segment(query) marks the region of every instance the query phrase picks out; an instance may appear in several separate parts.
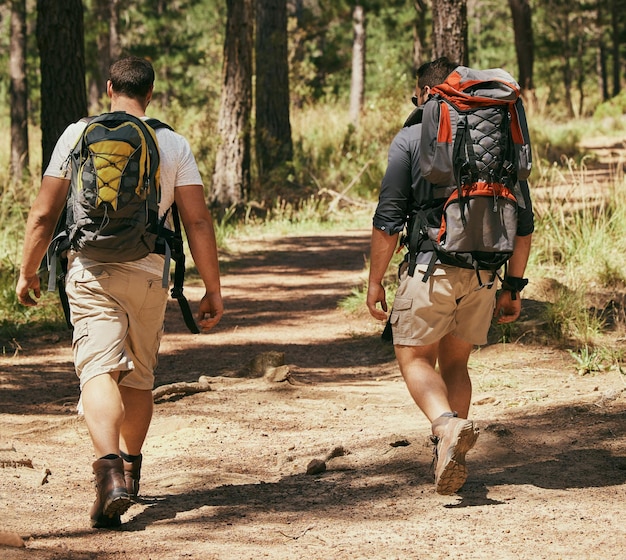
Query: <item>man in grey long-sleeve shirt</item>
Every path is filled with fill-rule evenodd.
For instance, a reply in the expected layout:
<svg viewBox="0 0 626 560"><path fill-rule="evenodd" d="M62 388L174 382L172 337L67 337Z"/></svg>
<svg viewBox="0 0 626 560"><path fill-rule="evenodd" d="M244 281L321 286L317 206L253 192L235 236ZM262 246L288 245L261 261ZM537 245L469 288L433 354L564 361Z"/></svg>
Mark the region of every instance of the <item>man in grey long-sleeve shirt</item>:
<svg viewBox="0 0 626 560"><path fill-rule="evenodd" d="M400 282L389 320L392 331L396 358L412 398L431 423L436 456L435 477L436 489L439 494L453 494L461 488L467 477L465 455L473 446L478 436L478 430L468 418L472 387L467 364L474 345L485 344L493 316L500 323L512 322L518 318L522 306L518 293L527 282L523 277L529 255L534 224L532 208L527 182L519 181L521 196L514 252L508 263L504 285L496 299L496 291L482 286L490 283L493 272L446 265L438 261L423 282L433 252L418 253L415 275L408 274L408 263L404 262L400 269ZM437 200L424 195L433 187L421 176L419 157L422 124L417 122L403 128L394 138L389 151L387 171L382 181L379 202L373 221L371 244L371 261L367 299L367 305L372 316L386 321L388 308L382 281L398 243L399 234L408 226L411 216L419 209L436 222L440 220L444 199ZM457 66L446 59L438 59L418 69L418 87L413 101L417 106L424 101L433 87L442 83ZM431 200L429 208L419 207L418 201Z"/></svg>

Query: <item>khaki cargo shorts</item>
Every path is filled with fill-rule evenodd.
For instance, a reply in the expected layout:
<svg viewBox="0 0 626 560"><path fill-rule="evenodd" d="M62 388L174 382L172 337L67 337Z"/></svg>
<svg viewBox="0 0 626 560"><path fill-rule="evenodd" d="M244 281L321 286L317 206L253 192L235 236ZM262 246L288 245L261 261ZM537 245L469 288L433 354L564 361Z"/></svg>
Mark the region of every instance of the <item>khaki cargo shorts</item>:
<svg viewBox="0 0 626 560"><path fill-rule="evenodd" d="M87 381L98 375L120 371L119 385L144 390L152 390L154 383L154 370L157 364L158 351L162 335L165 310L168 298L168 289L161 286L162 278L149 271L139 269L131 263L100 263L75 271L71 270L66 283L66 289L70 305L72 322L74 326L73 339L73 351L76 372L80 379L81 390Z"/></svg>
<svg viewBox="0 0 626 560"><path fill-rule="evenodd" d="M399 285L390 317L394 344L406 346L425 346L436 342L450 333L461 339L474 345L486 344L495 306L496 285L481 288L475 271L441 264L435 265L433 272L426 282L421 281L428 265L418 265L413 277L408 276L406 262L401 268ZM481 271L482 282L488 282L493 274L487 271Z"/></svg>

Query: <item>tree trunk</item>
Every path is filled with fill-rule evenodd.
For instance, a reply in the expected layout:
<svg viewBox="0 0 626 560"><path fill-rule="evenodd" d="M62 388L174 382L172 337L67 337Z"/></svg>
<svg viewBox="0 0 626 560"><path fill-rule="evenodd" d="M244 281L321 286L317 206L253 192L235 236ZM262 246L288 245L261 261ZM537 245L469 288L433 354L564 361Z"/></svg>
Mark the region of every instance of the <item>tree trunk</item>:
<svg viewBox="0 0 626 560"><path fill-rule="evenodd" d="M575 114L573 104L572 94L573 74L571 66L570 26L568 15L569 14L565 14L563 20L563 26L562 30L563 34L562 41L562 66L565 95L565 102L569 117L574 118Z"/></svg>
<svg viewBox="0 0 626 560"><path fill-rule="evenodd" d="M11 181L20 182L24 175L28 174L29 162L28 127L28 113L27 109L28 95L26 68L26 0L11 0L11 26L9 59L10 73L10 102L11 124L11 146L10 167Z"/></svg>
<svg viewBox="0 0 626 560"><path fill-rule="evenodd" d="M604 15L601 2L599 2L597 7L596 20L597 53L597 59L596 63L599 89L600 90L603 102L609 100L609 91L607 69L607 51L603 36L604 28Z"/></svg>
<svg viewBox="0 0 626 560"><path fill-rule="evenodd" d="M427 8L424 0L414 0L413 4L416 12L416 17L414 21L413 30L413 70L415 75L418 68L425 62L424 57L424 48L426 41L426 18Z"/></svg>
<svg viewBox="0 0 626 560"><path fill-rule="evenodd" d="M519 76L517 77L523 93L534 89L533 76L534 52L534 47L532 23L532 11L529 0L509 0L509 3L512 15L515 41L515 46L518 63Z"/></svg>
<svg viewBox="0 0 626 560"><path fill-rule="evenodd" d="M109 55L112 63L116 61L121 57L122 52L119 25L119 10L120 0L109 0Z"/></svg>
<svg viewBox="0 0 626 560"><path fill-rule="evenodd" d="M621 90L621 70L620 47L620 35L621 31L620 26L620 0L611 0L611 17L612 39L613 77L613 96L617 96Z"/></svg>
<svg viewBox="0 0 626 560"><path fill-rule="evenodd" d="M582 118L584 111L584 105L585 95L584 82L586 74L585 71L584 55L587 47L585 39L584 28L584 24L582 16L579 14L577 17L577 25L578 33L576 33L576 81L578 97L578 107L577 116Z"/></svg>
<svg viewBox="0 0 626 560"><path fill-rule="evenodd" d="M94 113L100 110L100 99L105 92L109 69L112 63L120 57L121 51L119 32L119 0L94 0L92 13L95 19L97 28L96 41L97 56L94 75L90 83L89 92L89 102L90 112Z"/></svg>
<svg viewBox="0 0 626 560"><path fill-rule="evenodd" d="M357 4L353 11L353 25L354 33L352 57L352 68L350 98L350 119L355 128L358 127L359 119L362 109L364 100L365 78L366 40L366 20L363 6Z"/></svg>
<svg viewBox="0 0 626 560"><path fill-rule="evenodd" d="M251 135L250 124L252 96L253 0L227 0L227 21L223 55L223 65L221 102L218 120L218 132L221 140L216 157L216 165L212 180L210 199L212 205L223 209L242 203L248 195L250 184Z"/></svg>
<svg viewBox="0 0 626 560"><path fill-rule="evenodd" d="M452 61L464 65L469 65L468 53L467 0L432 0L433 34L433 59L445 56Z"/></svg>
<svg viewBox="0 0 626 560"><path fill-rule="evenodd" d="M67 125L87 115L87 106L85 76L83 11L82 0L65 0L61 2L54 0L37 0L37 40L40 57L41 87L42 168L42 172L46 168L57 140Z"/></svg>
<svg viewBox="0 0 626 560"><path fill-rule="evenodd" d="M256 29L256 125L255 136L256 158L259 176L261 181L284 164L292 160L293 154L293 147L291 135L287 35L287 11L286 0L257 0Z"/></svg>

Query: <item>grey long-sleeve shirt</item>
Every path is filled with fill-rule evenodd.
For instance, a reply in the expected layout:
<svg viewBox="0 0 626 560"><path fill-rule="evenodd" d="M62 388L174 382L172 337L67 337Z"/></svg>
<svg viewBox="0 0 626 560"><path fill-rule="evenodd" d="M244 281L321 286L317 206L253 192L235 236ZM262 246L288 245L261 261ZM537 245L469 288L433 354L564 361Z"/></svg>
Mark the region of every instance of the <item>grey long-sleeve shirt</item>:
<svg viewBox="0 0 626 560"><path fill-rule="evenodd" d="M419 208L418 201L429 200L429 190L433 188L421 175L419 164L419 153L422 124L418 123L411 126L405 126L398 133L390 145L387 170L382 180L378 204L373 220L374 227L386 232L390 235L401 232L405 227L410 216ZM534 217L528 185L526 181L519 181L520 189L524 200L519 202L517 235L522 236L531 234L534 230ZM441 214L445 198L433 200L430 206L435 226L441 218Z"/></svg>

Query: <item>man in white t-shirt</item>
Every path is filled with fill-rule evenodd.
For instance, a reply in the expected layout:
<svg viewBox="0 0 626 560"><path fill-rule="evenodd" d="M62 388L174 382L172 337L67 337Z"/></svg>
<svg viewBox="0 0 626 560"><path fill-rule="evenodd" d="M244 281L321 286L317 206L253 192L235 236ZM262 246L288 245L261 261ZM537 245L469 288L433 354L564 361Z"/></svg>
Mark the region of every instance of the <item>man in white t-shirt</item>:
<svg viewBox="0 0 626 560"><path fill-rule="evenodd" d="M80 380L82 407L94 449L96 460L92 465L96 481L96 499L90 511L91 526L101 528L119 527L122 515L130 506L132 498L138 494L142 457L141 450L152 418L154 374L169 289L162 287L163 257L154 253L135 261L120 263L103 263L87 259L78 252L70 252L66 285L73 329L73 349L76 372ZM202 180L189 144L184 137L166 128L157 129L161 165L161 197L159 212L162 216L176 202L187 236L193 260L205 286L205 293L200 302L197 317L199 327L206 332L218 323L223 313L217 250L213 222L205 202ZM35 306L42 290L37 272L65 203L70 183L69 155L86 124L80 121L70 125L59 138L27 220L22 262L16 290L20 304ZM112 64L107 89L111 102L111 111L124 111L137 117L146 119L145 111L152 97L154 78L154 70L149 62L141 58L129 57Z"/></svg>

